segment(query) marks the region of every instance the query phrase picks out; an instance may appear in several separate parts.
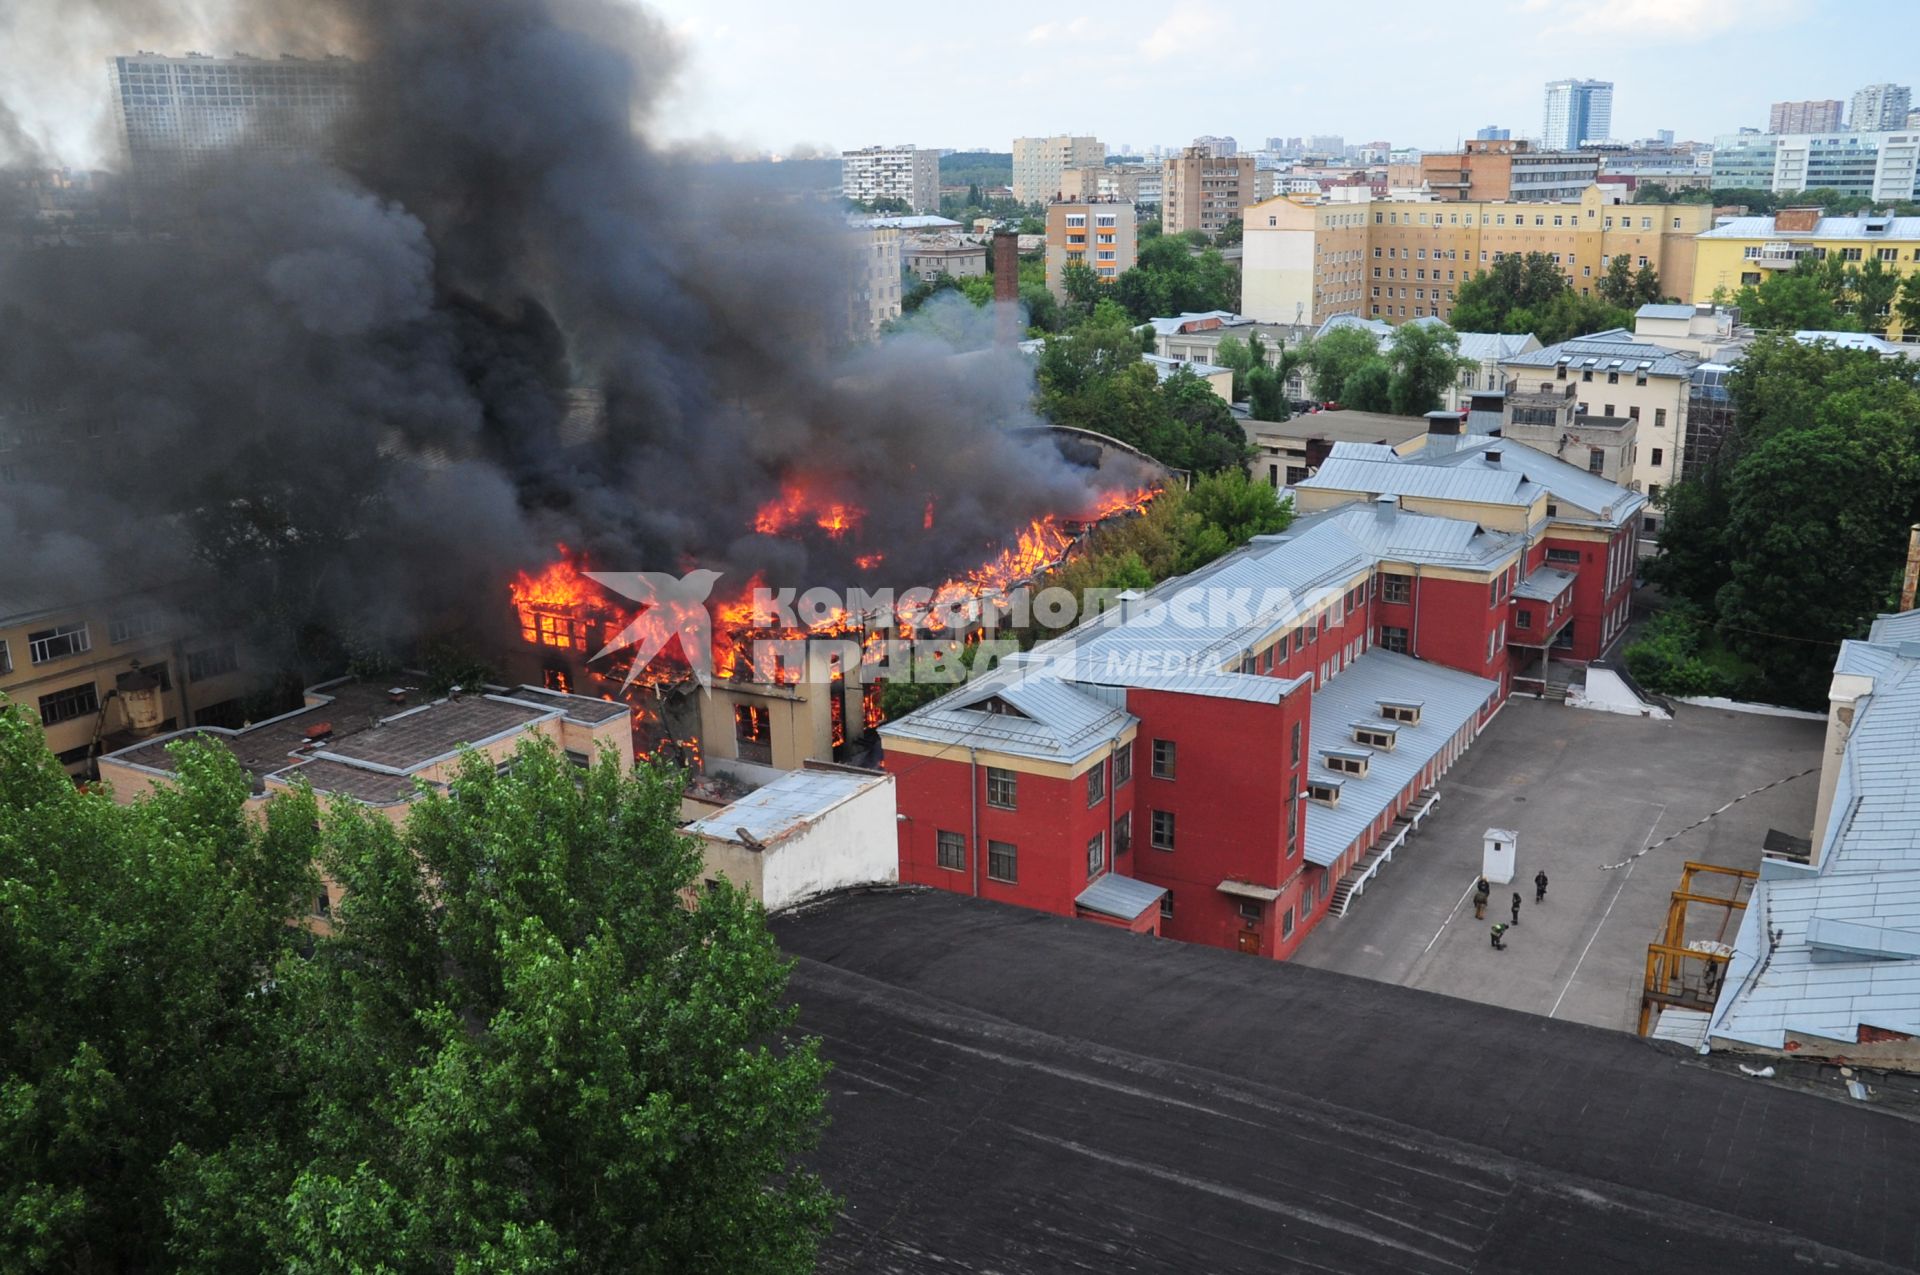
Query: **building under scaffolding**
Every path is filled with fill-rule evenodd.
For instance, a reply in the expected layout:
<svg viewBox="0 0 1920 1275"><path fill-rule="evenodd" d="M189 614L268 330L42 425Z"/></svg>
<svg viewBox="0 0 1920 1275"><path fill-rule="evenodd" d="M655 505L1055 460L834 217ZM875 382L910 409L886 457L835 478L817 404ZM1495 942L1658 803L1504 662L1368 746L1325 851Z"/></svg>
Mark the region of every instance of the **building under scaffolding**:
<svg viewBox="0 0 1920 1275"><path fill-rule="evenodd" d="M1673 893L1662 938L1649 945L1638 1029L1640 1035L1697 1041L1701 1038L1720 992L1741 919L1759 873L1754 871L1689 861L1684 866L1679 887ZM1664 1030L1659 1026L1662 1018L1671 1018Z"/></svg>

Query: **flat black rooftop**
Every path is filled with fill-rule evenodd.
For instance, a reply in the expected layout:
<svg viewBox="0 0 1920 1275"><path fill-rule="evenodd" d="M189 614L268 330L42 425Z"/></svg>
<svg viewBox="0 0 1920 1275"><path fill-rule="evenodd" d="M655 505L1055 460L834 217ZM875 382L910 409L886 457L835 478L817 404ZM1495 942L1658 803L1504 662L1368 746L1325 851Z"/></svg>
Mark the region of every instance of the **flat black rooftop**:
<svg viewBox="0 0 1920 1275"><path fill-rule="evenodd" d="M832 1123L813 1161L846 1206L821 1258L821 1271L1562 1272L1904 1271L1920 1260L1920 1129L1904 1118L1712 1069L1685 1052L1607 1031L932 891L854 895L773 922L779 941L797 960L792 986L802 1028L823 1038Z"/></svg>

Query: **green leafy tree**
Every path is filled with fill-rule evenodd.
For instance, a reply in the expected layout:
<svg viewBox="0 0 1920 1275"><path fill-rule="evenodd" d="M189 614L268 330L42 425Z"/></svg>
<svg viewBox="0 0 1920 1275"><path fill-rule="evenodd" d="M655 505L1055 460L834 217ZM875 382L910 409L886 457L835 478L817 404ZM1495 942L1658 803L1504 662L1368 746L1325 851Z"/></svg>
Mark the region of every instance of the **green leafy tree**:
<svg viewBox="0 0 1920 1275"><path fill-rule="evenodd" d="M1595 290L1605 301L1617 306L1625 306L1635 298L1634 279L1631 258L1625 253L1616 253L1610 258L1607 268L1596 282Z"/></svg>
<svg viewBox="0 0 1920 1275"><path fill-rule="evenodd" d="M1898 272L1887 269L1884 263L1876 257L1868 259L1856 267L1849 268L1844 287L1845 305L1863 331L1885 334L1889 326L1893 305L1902 287L1902 277Z"/></svg>
<svg viewBox="0 0 1920 1275"><path fill-rule="evenodd" d="M1632 288L1631 303L1636 305L1659 303L1663 298L1661 287L1657 272L1649 259L1647 264L1641 266L1634 276Z"/></svg>
<svg viewBox="0 0 1920 1275"><path fill-rule="evenodd" d="M1523 256L1509 255L1460 284L1450 319L1455 331L1531 333L1547 345L1576 337L1631 324L1631 313L1599 296L1576 293L1559 265L1542 252Z"/></svg>
<svg viewBox="0 0 1920 1275"><path fill-rule="evenodd" d="M1153 445L1144 449L1171 465L1200 475L1226 470L1243 471L1253 452L1242 426L1209 383L1184 367L1160 383L1160 393L1167 415L1167 424L1152 435Z"/></svg>
<svg viewBox="0 0 1920 1275"><path fill-rule="evenodd" d="M1310 373L1309 379L1314 397L1324 402L1344 402L1348 396L1347 382L1362 366L1380 359L1380 344L1373 332L1361 327L1348 325L1334 328L1304 347L1301 355Z"/></svg>
<svg viewBox="0 0 1920 1275"><path fill-rule="evenodd" d="M1263 365L1253 369L1248 375L1248 394L1251 416L1257 420L1278 422L1290 419L1292 412L1285 391L1285 382L1280 373L1273 368Z"/></svg>
<svg viewBox="0 0 1920 1275"><path fill-rule="evenodd" d="M1213 238L1213 242L1218 246L1227 246L1238 245L1244 242L1244 228L1242 219L1236 217L1223 225Z"/></svg>
<svg viewBox="0 0 1920 1275"><path fill-rule="evenodd" d="M1234 272L1216 250L1209 248L1195 255L1184 237L1157 236L1140 242L1135 266L1121 274L1113 283L1113 294L1138 323L1163 315L1233 308L1236 289Z"/></svg>
<svg viewBox="0 0 1920 1275"><path fill-rule="evenodd" d="M1859 330L1857 320L1841 310L1836 287L1824 275L1820 266L1808 260L1803 260L1791 270L1777 273L1757 286L1749 285L1740 289L1735 298L1744 322L1764 331L1827 330Z"/></svg>
<svg viewBox="0 0 1920 1275"><path fill-rule="evenodd" d="M1351 410L1384 413L1393 411L1393 367L1385 357L1377 355L1362 362L1345 380L1339 401L1343 407Z"/></svg>
<svg viewBox="0 0 1920 1275"><path fill-rule="evenodd" d="M1230 335L1221 339L1215 348L1213 362L1232 371L1233 375L1232 397L1236 402L1246 397L1249 374L1256 365L1256 357L1247 343L1236 336ZM1259 340L1256 332L1254 339Z"/></svg>
<svg viewBox="0 0 1920 1275"><path fill-rule="evenodd" d="M24 713L0 713L0 944L10 976L0 982L8 1017L0 1143L9 1156L0 1216L0 1267L69 1270L536 1271L810 1270L834 1201L795 1161L812 1143L821 1117L823 1067L812 1044L787 1042L786 968L754 903L727 885L699 894L700 853L677 833L679 778L647 768L626 774L609 754L584 773L544 739L523 744L505 773L479 754L464 757L447 792L422 794L403 829L367 808L342 802L323 816L307 794L274 799L262 827L244 813L250 782L225 750L191 741L173 746L178 782L128 807L71 787ZM315 858L344 890L330 935L310 936L286 923L312 906Z"/></svg>
<svg viewBox="0 0 1920 1275"><path fill-rule="evenodd" d="M1442 408L1447 390L1458 381L1460 371L1476 365L1460 356L1458 334L1448 325L1437 323L1411 323L1398 326L1388 341L1388 361L1390 368L1388 395L1390 411L1403 415L1420 415Z"/></svg>
<svg viewBox="0 0 1920 1275"><path fill-rule="evenodd" d="M1915 270L1904 277L1895 306L1903 335L1920 333L1920 270Z"/></svg>

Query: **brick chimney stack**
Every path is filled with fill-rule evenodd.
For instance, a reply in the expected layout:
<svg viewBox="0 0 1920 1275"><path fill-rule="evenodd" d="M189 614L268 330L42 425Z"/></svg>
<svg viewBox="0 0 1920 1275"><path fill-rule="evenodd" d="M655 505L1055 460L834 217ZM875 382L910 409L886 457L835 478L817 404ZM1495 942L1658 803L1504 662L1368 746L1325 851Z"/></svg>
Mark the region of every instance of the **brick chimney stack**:
<svg viewBox="0 0 1920 1275"><path fill-rule="evenodd" d="M1899 609L1903 612L1914 610L1916 601L1916 594L1920 589L1920 523L1910 527L1909 547L1904 570Z"/></svg>
<svg viewBox="0 0 1920 1275"><path fill-rule="evenodd" d="M994 282L993 300L994 304L995 344L1002 348L1011 348L1019 343L1019 264L1018 237L1016 233L1002 230L995 233L993 238Z"/></svg>

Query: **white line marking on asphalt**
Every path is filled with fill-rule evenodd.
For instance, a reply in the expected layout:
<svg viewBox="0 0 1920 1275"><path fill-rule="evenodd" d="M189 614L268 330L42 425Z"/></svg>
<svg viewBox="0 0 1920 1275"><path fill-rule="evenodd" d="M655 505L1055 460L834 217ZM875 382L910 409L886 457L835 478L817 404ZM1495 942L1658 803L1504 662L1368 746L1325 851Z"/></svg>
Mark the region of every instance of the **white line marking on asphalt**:
<svg viewBox="0 0 1920 1275"><path fill-rule="evenodd" d="M1460 908L1473 891L1478 881L1477 873L1475 880L1469 884L1466 890L1462 895L1427 945L1422 954L1423 957L1431 951L1444 931L1458 913Z"/></svg>
<svg viewBox="0 0 1920 1275"><path fill-rule="evenodd" d="M1636 856L1622 874L1614 893L1562 989L1549 1012L1548 1017L1553 1018L1570 990L1580 968L1598 937L1631 875L1633 865L1639 861ZM1643 850L1649 846L1667 807L1662 802L1654 821L1643 841Z"/></svg>

